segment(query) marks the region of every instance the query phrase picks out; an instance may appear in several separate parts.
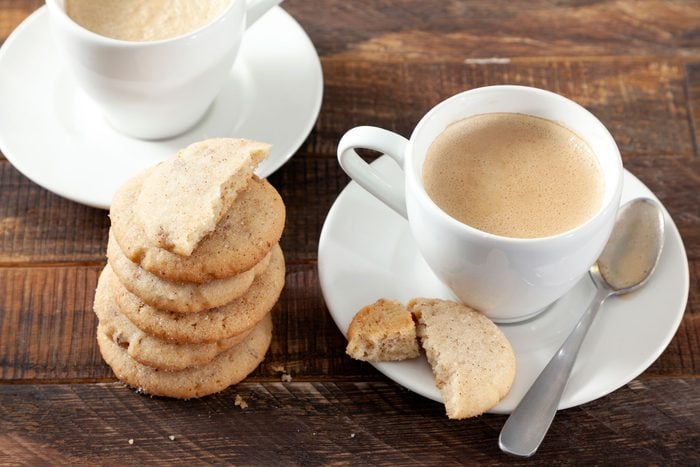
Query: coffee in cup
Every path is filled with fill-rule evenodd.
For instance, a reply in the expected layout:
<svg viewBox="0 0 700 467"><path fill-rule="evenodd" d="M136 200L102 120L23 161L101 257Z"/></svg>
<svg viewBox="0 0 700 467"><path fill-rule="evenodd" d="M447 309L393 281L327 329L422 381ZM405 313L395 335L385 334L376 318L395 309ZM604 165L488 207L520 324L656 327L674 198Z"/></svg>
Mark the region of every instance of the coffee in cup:
<svg viewBox="0 0 700 467"><path fill-rule="evenodd" d="M432 143L428 149L422 170L424 188L434 203L451 216L464 224L495 235L517 238L535 238L556 235L572 229L590 219L601 208L604 191L604 181L595 155L586 141L567 128L553 121L528 115L511 113L492 113L472 116L450 124Z"/></svg>
<svg viewBox="0 0 700 467"><path fill-rule="evenodd" d="M65 12L71 19L86 29L103 36L126 41L153 41L167 39L183 35L207 25L221 15L232 0L100 0L65 0Z"/></svg>

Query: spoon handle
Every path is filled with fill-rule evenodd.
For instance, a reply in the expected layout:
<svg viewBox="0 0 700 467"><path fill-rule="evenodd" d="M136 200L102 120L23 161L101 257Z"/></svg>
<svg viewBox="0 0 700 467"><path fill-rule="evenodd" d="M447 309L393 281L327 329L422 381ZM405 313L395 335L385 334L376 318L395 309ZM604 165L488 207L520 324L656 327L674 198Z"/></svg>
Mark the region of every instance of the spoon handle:
<svg viewBox="0 0 700 467"><path fill-rule="evenodd" d="M535 453L546 434L556 413L562 395L567 383L582 342L602 303L609 295L609 291L599 288L595 296L573 330L511 414L504 425L499 437L499 447L503 452L517 456L530 457Z"/></svg>

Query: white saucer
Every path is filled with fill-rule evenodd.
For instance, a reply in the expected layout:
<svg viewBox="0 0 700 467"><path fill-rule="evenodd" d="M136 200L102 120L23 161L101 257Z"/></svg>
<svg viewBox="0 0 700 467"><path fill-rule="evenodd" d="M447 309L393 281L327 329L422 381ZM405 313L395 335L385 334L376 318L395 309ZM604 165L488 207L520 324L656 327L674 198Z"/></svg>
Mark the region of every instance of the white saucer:
<svg viewBox="0 0 700 467"><path fill-rule="evenodd" d="M383 297L405 302L418 296L450 298L450 294L429 269L417 252L406 221L352 181L339 196L329 212L320 237L318 260L321 287L325 301L339 329L345 334L355 311ZM678 230L667 212L665 245L657 270L646 286L633 294L608 300L590 329L559 407L563 409L586 403L610 393L636 377L653 363L669 343L680 323L688 297L689 279L687 258ZM511 412L568 334L588 304L594 293L592 282L586 277L548 310L527 322L500 326L513 345L517 360L517 375L509 395L489 412L496 413ZM441 401L427 361L422 357L411 361L375 364L377 369L399 384L430 399ZM637 178L625 171L623 202L639 196L656 198ZM371 164L392 183L402 177L402 172L390 158L383 156Z"/></svg>
<svg viewBox="0 0 700 467"><path fill-rule="evenodd" d="M11 163L26 176L43 187L69 199L95 207L108 208L113 194L122 183L137 172L166 158L193 142L211 137L232 136L262 140L273 144L271 155L259 167L257 173L263 177L270 175L292 156L312 129L319 112L322 98L323 80L319 58L310 40L299 24L281 8L275 7L247 31L229 80L204 118L192 129L179 137L158 141L142 141L119 134L109 126L95 105L73 82L50 35L47 7L41 7L24 21L9 37L0 50L0 149Z"/></svg>

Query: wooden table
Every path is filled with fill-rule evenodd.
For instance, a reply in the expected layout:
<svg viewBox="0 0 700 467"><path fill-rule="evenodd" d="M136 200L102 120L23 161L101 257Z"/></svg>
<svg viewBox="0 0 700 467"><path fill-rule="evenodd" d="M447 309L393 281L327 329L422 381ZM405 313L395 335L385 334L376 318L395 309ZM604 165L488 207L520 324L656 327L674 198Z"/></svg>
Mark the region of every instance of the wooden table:
<svg viewBox="0 0 700 467"><path fill-rule="evenodd" d="M534 463L700 464L700 178L700 3L691 1L510 1L288 0L284 7L305 27L321 56L325 81L324 103L316 127L293 159L270 178L288 204L287 226L282 242L288 261L287 284L275 312L273 342L266 360L245 382L214 396L186 402L139 396L116 381L97 350L92 299L98 273L103 266L109 221L106 212L69 202L33 184L0 156L0 463L86 462L90 463L195 462L250 464L440 464L513 462L497 448L497 436L506 417L490 415L464 421L448 421L442 406L401 388L364 363L351 360L344 354L345 340L330 317L322 299L317 273L317 249L320 230L328 209L348 180L335 160L336 143L345 130L360 124L374 124L408 135L424 112L442 99L461 90L491 84L516 83L549 89L579 101L601 119L619 143L626 167L655 192L673 216L684 239L690 265L691 287L687 309L678 333L661 357L642 375L608 397L559 413ZM0 42L43 1L37 0L0 0ZM237 393L249 402L246 410L233 405ZM282 365L294 379L282 382L277 367Z"/></svg>

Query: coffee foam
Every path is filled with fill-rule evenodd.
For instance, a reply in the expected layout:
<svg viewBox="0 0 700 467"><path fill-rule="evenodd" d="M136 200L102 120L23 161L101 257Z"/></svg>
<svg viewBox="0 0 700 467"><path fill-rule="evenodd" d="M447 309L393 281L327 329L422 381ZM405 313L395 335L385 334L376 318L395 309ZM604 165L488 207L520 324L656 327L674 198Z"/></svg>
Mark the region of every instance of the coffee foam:
<svg viewBox="0 0 700 467"><path fill-rule="evenodd" d="M465 224L496 235L519 238L536 238L559 234L580 225L593 216L601 208L604 192L604 181L596 158L588 144L570 130L552 121L526 115L507 113L495 113L478 115L453 123L429 146L423 168L423 180L426 191L433 201L451 216Z"/></svg>
<svg viewBox="0 0 700 467"><path fill-rule="evenodd" d="M65 0L65 11L74 21L90 31L111 38L130 41L150 41L161 40L180 36L207 25L223 13L232 0L113 0Z"/></svg>

